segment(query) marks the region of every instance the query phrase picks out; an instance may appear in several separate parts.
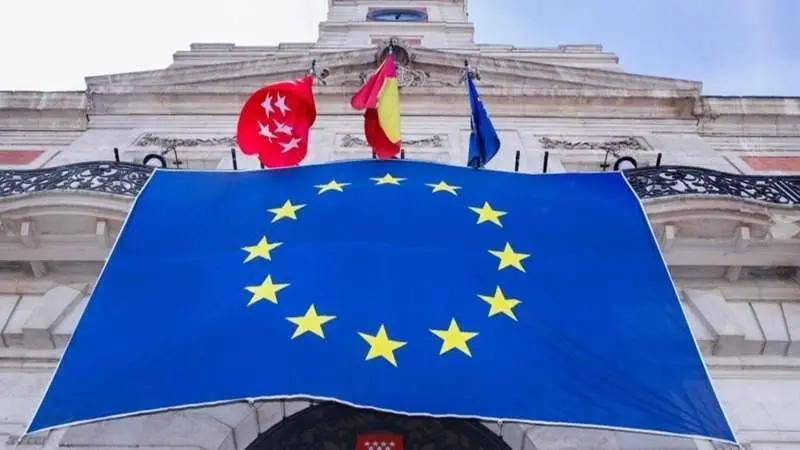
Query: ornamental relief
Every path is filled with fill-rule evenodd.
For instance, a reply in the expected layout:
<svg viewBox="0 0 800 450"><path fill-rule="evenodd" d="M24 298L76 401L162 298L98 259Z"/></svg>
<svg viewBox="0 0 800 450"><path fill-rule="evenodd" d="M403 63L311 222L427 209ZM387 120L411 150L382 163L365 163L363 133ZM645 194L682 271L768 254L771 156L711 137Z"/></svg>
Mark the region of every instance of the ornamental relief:
<svg viewBox="0 0 800 450"><path fill-rule="evenodd" d="M545 150L580 151L601 151L608 152L613 155L618 156L624 153L634 153L651 151L642 138L629 136L627 137L613 137L602 140L599 140L603 138L589 138L585 140L556 139L548 137L540 137L539 141Z"/></svg>
<svg viewBox="0 0 800 450"><path fill-rule="evenodd" d="M425 70L402 66L397 66L397 78L398 86L402 88L409 87L456 87L462 84L460 78L460 69L454 69L452 74L431 73ZM326 84L330 86L338 85L340 86L361 87L374 72L374 69L357 72L353 72L341 77L331 77L332 79L326 80Z"/></svg>
<svg viewBox="0 0 800 450"><path fill-rule="evenodd" d="M416 139L403 140L401 143L401 147L405 149L412 147L444 148L445 146L446 138L439 135L432 135L432 136ZM369 145L364 138L349 133L342 136L339 143L339 147L346 148L369 148Z"/></svg>
<svg viewBox="0 0 800 450"><path fill-rule="evenodd" d="M133 145L137 147L158 147L164 150L170 150L183 147L219 147L223 146L228 148L236 146L236 142L234 137L222 136L183 138L168 136L163 136L148 132L141 135L135 139Z"/></svg>

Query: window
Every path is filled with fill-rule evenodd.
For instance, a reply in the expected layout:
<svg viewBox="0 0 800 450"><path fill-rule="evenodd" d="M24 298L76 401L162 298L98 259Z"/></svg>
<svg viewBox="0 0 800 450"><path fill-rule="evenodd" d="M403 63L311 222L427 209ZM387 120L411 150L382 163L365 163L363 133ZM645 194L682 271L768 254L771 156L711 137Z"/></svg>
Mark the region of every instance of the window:
<svg viewBox="0 0 800 450"><path fill-rule="evenodd" d="M394 22L424 22L428 20L426 9L415 9L411 8L407 9L395 8L385 8L376 9L370 8L366 19L371 21Z"/></svg>

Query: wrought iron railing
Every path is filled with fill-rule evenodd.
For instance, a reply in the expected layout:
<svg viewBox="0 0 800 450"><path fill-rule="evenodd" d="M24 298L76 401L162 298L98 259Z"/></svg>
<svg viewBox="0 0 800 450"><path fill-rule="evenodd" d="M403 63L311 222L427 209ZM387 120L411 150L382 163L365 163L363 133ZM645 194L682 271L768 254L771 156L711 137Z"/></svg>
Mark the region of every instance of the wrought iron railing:
<svg viewBox="0 0 800 450"><path fill-rule="evenodd" d="M624 174L641 199L694 195L732 197L783 205L800 205L800 176L750 176L727 173L697 167L675 166L661 166L624 170ZM150 166L130 163L109 161L94 161L34 170L0 170L0 198L27 193L50 191L88 191L129 196L135 196L142 188L153 170Z"/></svg>
<svg viewBox="0 0 800 450"><path fill-rule="evenodd" d="M0 197L4 197L28 193L51 191L88 191L115 194L126 196L135 196L143 187L154 167L138 164L110 161L90 161L48 168L29 170L0 170Z"/></svg>
<svg viewBox="0 0 800 450"><path fill-rule="evenodd" d="M638 196L643 199L689 195L718 196L749 199L769 203L785 205L800 205L800 176L748 175L732 174L698 167L680 166L661 166L626 170L623 172Z"/></svg>

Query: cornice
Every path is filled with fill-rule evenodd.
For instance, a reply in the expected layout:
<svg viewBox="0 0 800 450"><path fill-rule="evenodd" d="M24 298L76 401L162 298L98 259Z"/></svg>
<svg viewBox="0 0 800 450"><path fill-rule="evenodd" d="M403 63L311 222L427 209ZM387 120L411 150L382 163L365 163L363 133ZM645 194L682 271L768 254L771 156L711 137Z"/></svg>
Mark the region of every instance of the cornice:
<svg viewBox="0 0 800 450"><path fill-rule="evenodd" d="M0 109L33 110L43 111L54 110L62 111L69 110L77 110L81 111L85 109L87 101L86 96L84 91L0 91Z"/></svg>
<svg viewBox="0 0 800 450"><path fill-rule="evenodd" d="M263 79L297 76L309 69L312 60L316 60L317 66L332 71L352 71L375 65L375 48L362 49L301 56L271 56L243 61L207 65L174 67L162 70L110 75L86 78L89 93L121 92L128 86L173 86L186 85L199 92L203 82L218 82L228 80L240 80L252 77ZM570 67L516 59L482 55L474 58L468 53L417 48L410 51L414 66L428 65L452 70L456 77L463 67L464 61L472 58L471 65L483 73L514 75L526 79L568 83L583 87L612 88L631 90L691 91L695 97L699 97L702 84L698 82L589 68Z"/></svg>
<svg viewBox="0 0 800 450"><path fill-rule="evenodd" d="M714 96L703 96L698 103L696 113L699 115L706 115L712 117L716 117L725 115L748 116L787 116L800 117L800 97L760 97L752 96L744 97Z"/></svg>
<svg viewBox="0 0 800 450"><path fill-rule="evenodd" d="M280 76L295 77L309 70L312 60L316 60L318 67L339 67L349 65L374 64L375 56L375 48L338 51L300 56L296 55L276 55L243 61L204 65L179 66L166 69L88 77L86 79L87 87L90 92L104 92L115 91L118 87L131 85L146 86L192 85L206 81L217 81L251 77Z"/></svg>
<svg viewBox="0 0 800 450"><path fill-rule="evenodd" d="M797 206L789 204L781 204L731 195L730 197L716 196L708 196L700 194L682 196L678 199L670 197L655 198L647 200L648 213L656 217L669 217L673 216L688 217L695 215L701 215L705 217L711 214L734 218L744 221L752 221L756 223L766 224L770 222L771 215L778 212L785 213L790 212L800 214Z"/></svg>
<svg viewBox="0 0 800 450"><path fill-rule="evenodd" d="M0 130L23 131L36 131L57 129L61 131L72 131L85 130L88 125L88 120L86 115L88 100L84 91L53 91L49 92L33 91L0 91Z"/></svg>
<svg viewBox="0 0 800 450"><path fill-rule="evenodd" d="M629 91L621 89L564 89L515 87L507 88L485 87L480 90L482 98L494 117L530 116L545 117L680 118L690 119L694 101L693 92L660 90L644 91ZM158 87L129 87L120 87L115 93L93 94L89 114L171 114L202 115L209 114L236 115L253 89L245 87L196 87L180 86ZM467 108L454 108L453 105L466 105L465 89L458 87L410 87L402 89L401 104L403 115L442 116L467 115ZM355 89L348 87L329 86L314 88L318 114L359 115L348 103Z"/></svg>
<svg viewBox="0 0 800 450"><path fill-rule="evenodd" d="M101 192L83 191L77 196L77 191L63 190L59 191L47 191L29 192L7 197L0 196L0 215L7 220L31 219L42 216L63 215L83 216L120 221L124 220L129 211L131 200L130 196Z"/></svg>
<svg viewBox="0 0 800 450"><path fill-rule="evenodd" d="M470 60L470 65L482 72L491 72L520 74L532 79L543 79L567 82L588 86L595 86L607 88L620 88L628 90L648 90L655 89L693 91L695 96L699 97L702 86L701 82L671 78L634 74L625 72L567 66L515 59L511 54L506 57L481 55L475 59L471 59L473 55L425 48L414 51L414 63L454 67L462 68L466 57Z"/></svg>

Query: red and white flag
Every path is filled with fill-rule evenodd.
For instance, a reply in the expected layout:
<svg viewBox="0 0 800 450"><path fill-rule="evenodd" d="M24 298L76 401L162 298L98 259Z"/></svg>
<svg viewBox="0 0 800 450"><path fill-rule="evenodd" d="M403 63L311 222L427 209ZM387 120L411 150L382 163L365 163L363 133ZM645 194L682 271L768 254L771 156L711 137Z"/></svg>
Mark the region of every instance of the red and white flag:
<svg viewBox="0 0 800 450"><path fill-rule="evenodd" d="M296 80L277 82L263 87L251 94L243 106L238 119L236 139L241 151L248 155L256 155L266 168L297 166L307 156L309 132L316 118L316 107L312 88L313 74Z"/></svg>
<svg viewBox="0 0 800 450"><path fill-rule="evenodd" d="M367 433L363 434L359 434L357 438L355 450L403 450L403 436L401 435L385 433Z"/></svg>

